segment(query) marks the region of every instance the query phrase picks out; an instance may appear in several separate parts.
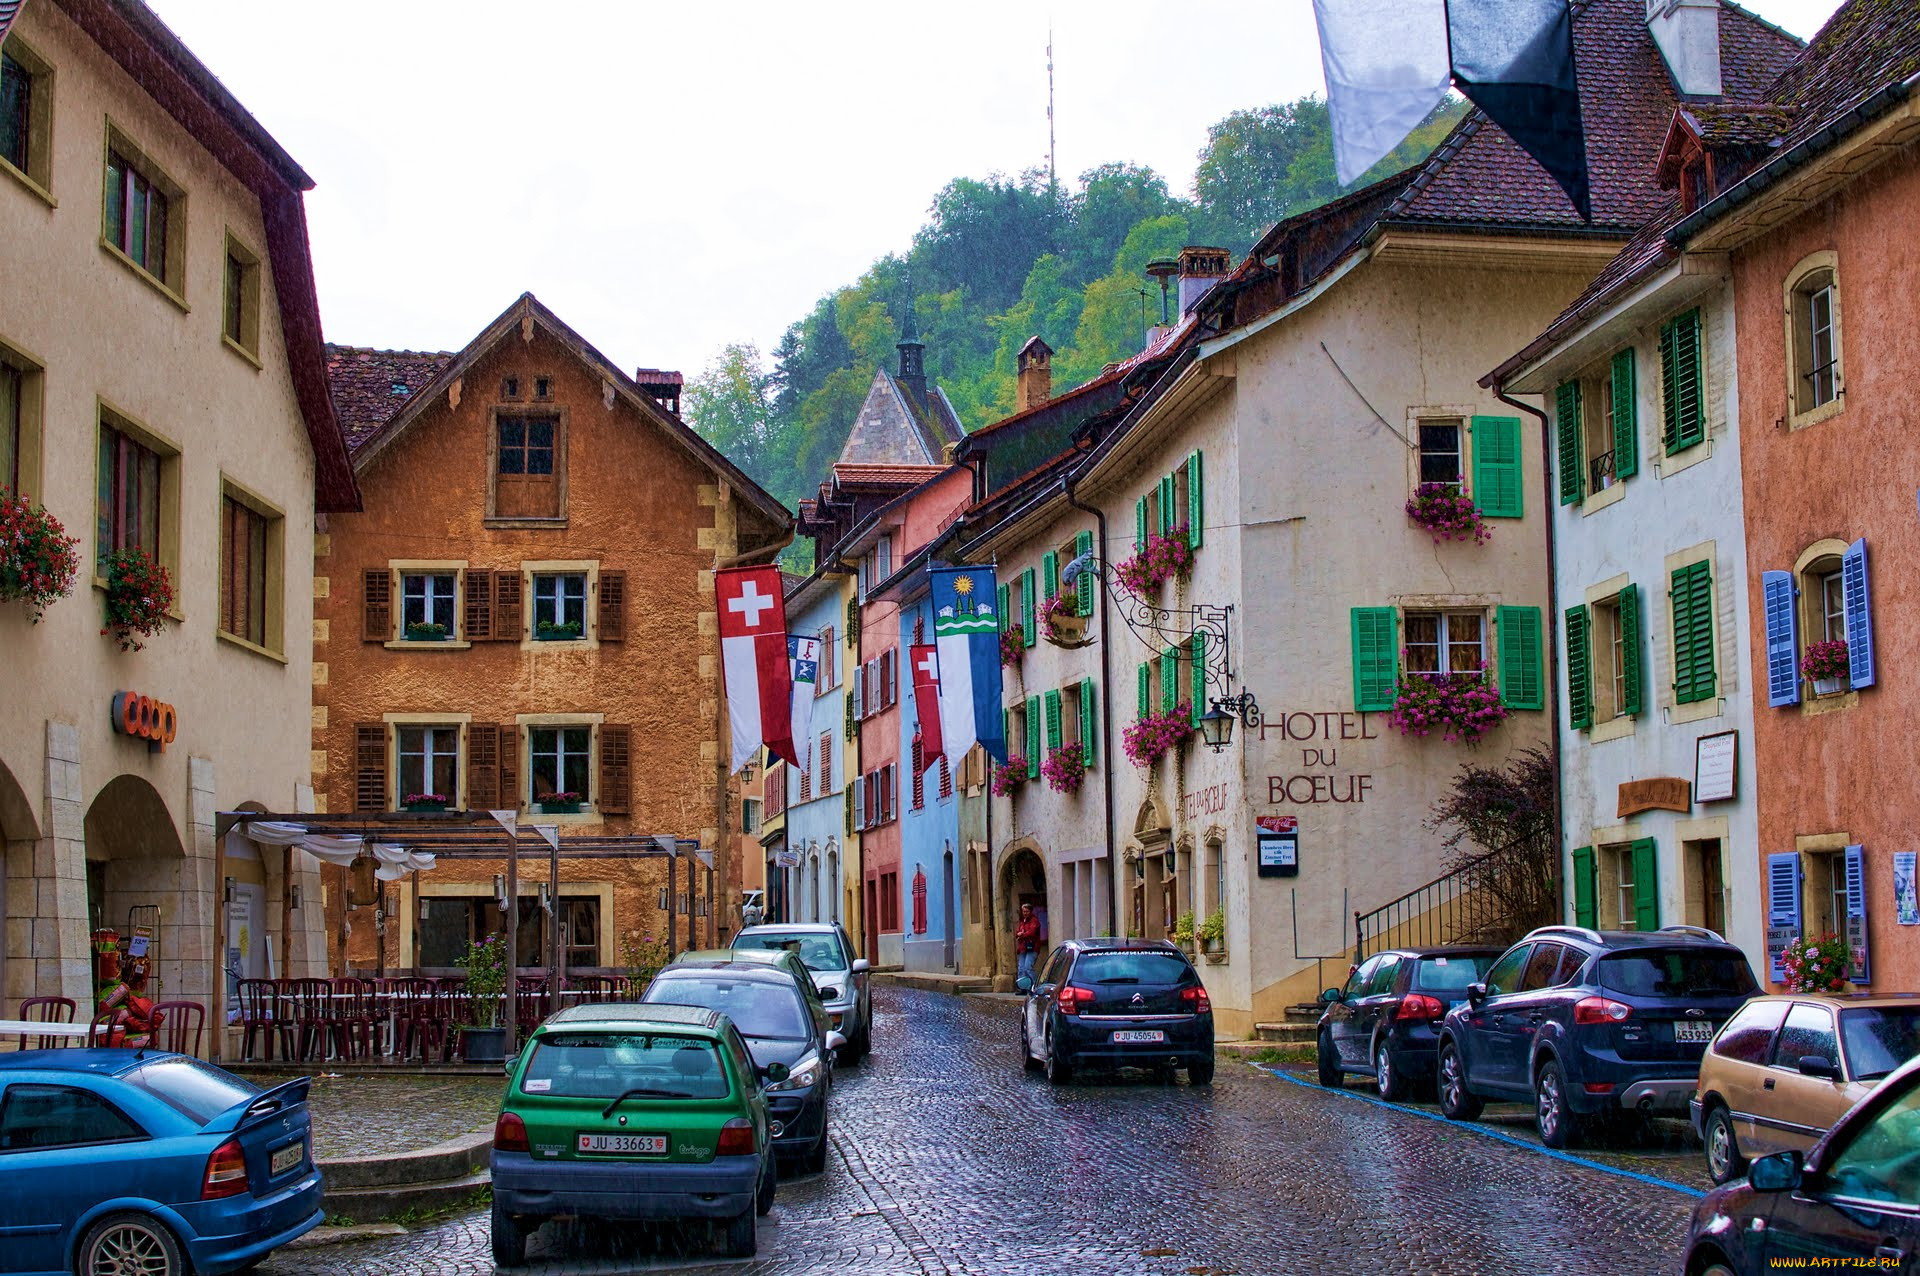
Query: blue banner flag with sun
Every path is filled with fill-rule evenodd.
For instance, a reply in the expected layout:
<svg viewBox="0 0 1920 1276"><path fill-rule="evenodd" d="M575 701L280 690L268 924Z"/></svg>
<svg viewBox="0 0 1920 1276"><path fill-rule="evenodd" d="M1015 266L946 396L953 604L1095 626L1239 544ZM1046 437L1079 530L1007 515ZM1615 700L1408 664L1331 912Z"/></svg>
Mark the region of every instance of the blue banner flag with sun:
<svg viewBox="0 0 1920 1276"><path fill-rule="evenodd" d="M929 568L929 576L940 681L939 700L943 740L948 758L958 760L977 741L995 761L1006 762L1006 747L1002 722L1002 693L999 636L1002 620L997 613L997 583L992 567Z"/></svg>

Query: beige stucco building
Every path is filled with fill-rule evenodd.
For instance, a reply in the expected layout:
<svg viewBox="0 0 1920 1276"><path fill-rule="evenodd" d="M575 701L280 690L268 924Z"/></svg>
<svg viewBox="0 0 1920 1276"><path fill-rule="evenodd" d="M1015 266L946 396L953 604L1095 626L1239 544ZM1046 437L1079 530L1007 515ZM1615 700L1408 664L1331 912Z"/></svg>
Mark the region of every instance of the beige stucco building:
<svg viewBox="0 0 1920 1276"><path fill-rule="evenodd" d="M38 0L24 9L4 43L5 75L25 80L28 127L0 152L0 425L10 485L45 507L78 539L76 587L34 623L20 602L0 603L0 647L7 675L0 706L0 828L5 840L5 934L0 976L7 1011L32 994L72 997L82 1020L91 1015L90 928L150 929L152 996L213 1003L223 897L236 924L230 940L275 974L320 973L318 876L298 870L289 896L279 862L236 838L223 875L216 870L216 812L237 809L309 810L311 563L315 509L354 508L359 500L328 394L301 196L312 181L142 3ZM166 567L175 597L169 616L136 652L103 633L103 558L137 545ZM171 708L174 734L161 748L120 731L115 698L125 692Z"/></svg>

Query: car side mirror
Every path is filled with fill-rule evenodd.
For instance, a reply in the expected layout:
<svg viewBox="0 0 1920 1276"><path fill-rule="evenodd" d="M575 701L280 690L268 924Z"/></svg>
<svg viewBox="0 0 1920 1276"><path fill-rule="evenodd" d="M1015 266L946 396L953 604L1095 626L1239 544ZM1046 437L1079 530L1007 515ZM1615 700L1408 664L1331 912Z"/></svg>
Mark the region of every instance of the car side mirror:
<svg viewBox="0 0 1920 1276"><path fill-rule="evenodd" d="M508 1056L503 1060L502 1067L504 1074L510 1076L514 1073L519 1057L518 1053Z"/></svg>
<svg viewBox="0 0 1920 1276"><path fill-rule="evenodd" d="M1328 987L1323 990L1319 999L1323 1005L1329 1005L1342 1001L1343 997L1341 988L1336 987Z"/></svg>
<svg viewBox="0 0 1920 1276"><path fill-rule="evenodd" d="M1749 1175L1749 1185L1755 1192L1778 1192L1792 1190L1800 1186L1803 1175L1803 1155L1797 1151L1786 1151L1761 1158L1752 1162Z"/></svg>
<svg viewBox="0 0 1920 1276"><path fill-rule="evenodd" d="M763 1072L763 1076L766 1081L776 1083L786 1080L790 1074L790 1066L783 1062L776 1061L767 1065Z"/></svg>
<svg viewBox="0 0 1920 1276"><path fill-rule="evenodd" d="M828 1032L825 1040L826 1048L831 1051L838 1051L844 1049L848 1043L847 1038L837 1030Z"/></svg>
<svg viewBox="0 0 1920 1276"><path fill-rule="evenodd" d="M1017 991L1023 994L1027 994L1031 992L1034 985L1032 978L1024 975L1017 978L1015 982L1015 987Z"/></svg>
<svg viewBox="0 0 1920 1276"><path fill-rule="evenodd" d="M851 969L854 974L867 973L871 968L871 964L866 958L858 958L853 961Z"/></svg>
<svg viewBox="0 0 1920 1276"><path fill-rule="evenodd" d="M1483 982L1476 982L1468 986L1467 995L1469 1002L1476 1006L1488 997L1488 986Z"/></svg>
<svg viewBox="0 0 1920 1276"><path fill-rule="evenodd" d="M1805 1055L1798 1058L1797 1064L1798 1070L1802 1075L1836 1081L1839 1077L1838 1069L1833 1061L1823 1056L1815 1055Z"/></svg>

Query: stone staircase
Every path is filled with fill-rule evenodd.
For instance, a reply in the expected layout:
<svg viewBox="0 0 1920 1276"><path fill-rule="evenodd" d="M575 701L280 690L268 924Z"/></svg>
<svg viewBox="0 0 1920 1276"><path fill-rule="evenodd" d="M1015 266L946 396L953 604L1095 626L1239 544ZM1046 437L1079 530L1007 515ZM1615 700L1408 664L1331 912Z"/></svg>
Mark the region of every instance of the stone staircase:
<svg viewBox="0 0 1920 1276"><path fill-rule="evenodd" d="M372 1223L408 1213L430 1213L455 1207L490 1182L489 1164L492 1130L480 1131L420 1150L388 1156L318 1160L324 1183L323 1208L329 1219L344 1219L356 1223Z"/></svg>
<svg viewBox="0 0 1920 1276"><path fill-rule="evenodd" d="M1317 1041L1317 1025L1324 1008L1315 1002L1287 1007L1284 1013L1284 1022L1255 1023L1255 1040L1294 1049L1312 1049Z"/></svg>

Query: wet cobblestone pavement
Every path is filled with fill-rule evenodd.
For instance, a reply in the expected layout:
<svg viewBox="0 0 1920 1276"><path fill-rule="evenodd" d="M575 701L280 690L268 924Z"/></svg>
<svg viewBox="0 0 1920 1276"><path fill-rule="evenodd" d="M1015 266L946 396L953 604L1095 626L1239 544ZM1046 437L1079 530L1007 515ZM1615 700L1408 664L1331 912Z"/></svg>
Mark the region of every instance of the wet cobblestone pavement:
<svg viewBox="0 0 1920 1276"><path fill-rule="evenodd" d="M348 1075L334 1076L314 1075L309 1101L313 1122L313 1155L318 1159L390 1154L421 1149L492 1125L503 1083L497 1077ZM271 1086L299 1074L250 1073L249 1079L262 1086Z"/></svg>
<svg viewBox="0 0 1920 1276"><path fill-rule="evenodd" d="M700 1232L545 1228L532 1240L527 1271L543 1276L654 1271L755 1273L1034 1274L1038 1276L1373 1276L1377 1273L1633 1275L1676 1270L1690 1194L1561 1159L1422 1116L1345 1097L1224 1060L1210 1089L1126 1079L1055 1088L1020 1070L1014 1009L991 1001L898 989L878 989L875 1051L866 1064L840 1073L835 1101L835 1149L825 1175L783 1181L773 1214L760 1225L758 1259L719 1262ZM462 1213L404 1236L282 1253L260 1269L264 1276L492 1273L485 1211ZM1635 1172L1668 1172L1691 1185L1694 1170L1676 1153L1662 1161L1623 1151ZM1498 1119L1487 1128L1518 1134Z"/></svg>

